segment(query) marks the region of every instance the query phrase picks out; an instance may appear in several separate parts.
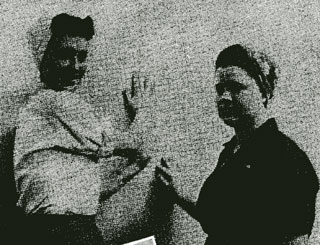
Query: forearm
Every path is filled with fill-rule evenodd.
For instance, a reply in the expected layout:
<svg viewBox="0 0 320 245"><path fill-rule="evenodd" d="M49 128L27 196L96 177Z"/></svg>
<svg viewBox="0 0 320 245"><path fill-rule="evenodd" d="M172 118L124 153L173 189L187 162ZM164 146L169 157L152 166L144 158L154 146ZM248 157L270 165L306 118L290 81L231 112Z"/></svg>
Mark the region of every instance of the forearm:
<svg viewBox="0 0 320 245"><path fill-rule="evenodd" d="M186 197L178 196L177 195L176 202L176 203L182 208L190 215L195 219L198 220L197 216L196 206L196 202Z"/></svg>
<svg viewBox="0 0 320 245"><path fill-rule="evenodd" d="M302 236L296 237L293 239L292 239L289 241L284 242L283 245L307 245L308 243L308 235L300 235Z"/></svg>
<svg viewBox="0 0 320 245"><path fill-rule="evenodd" d="M83 156L63 153L53 150L42 150L37 153L29 154L29 157L23 159L15 170L15 175L19 193L18 200L18 205L23 209L25 213L32 214L46 213L55 214L63 214L69 212L87 215L91 215L95 214L99 204L98 201L100 190L100 183L99 172L96 163Z"/></svg>

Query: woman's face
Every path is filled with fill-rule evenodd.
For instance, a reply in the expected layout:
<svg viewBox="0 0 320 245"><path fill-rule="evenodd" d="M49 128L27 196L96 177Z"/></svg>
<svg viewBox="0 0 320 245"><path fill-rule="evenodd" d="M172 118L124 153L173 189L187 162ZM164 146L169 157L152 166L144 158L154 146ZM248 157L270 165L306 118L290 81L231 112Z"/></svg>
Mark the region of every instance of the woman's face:
<svg viewBox="0 0 320 245"><path fill-rule="evenodd" d="M86 70L86 60L88 52L88 42L85 38L79 37L75 37L65 36L58 39L54 50L52 50L52 59L50 63L49 72L50 76L50 80L55 83L55 87L59 90L73 90L81 84L81 80L85 74Z"/></svg>
<svg viewBox="0 0 320 245"><path fill-rule="evenodd" d="M254 121L261 113L265 113L263 104L264 100L257 84L255 80L251 77L248 74L245 70L236 66L232 66L224 68L218 68L216 72L217 80L216 89L217 93L217 97L216 101L220 118L228 125L232 127L235 127L240 124L244 124L253 120Z"/></svg>

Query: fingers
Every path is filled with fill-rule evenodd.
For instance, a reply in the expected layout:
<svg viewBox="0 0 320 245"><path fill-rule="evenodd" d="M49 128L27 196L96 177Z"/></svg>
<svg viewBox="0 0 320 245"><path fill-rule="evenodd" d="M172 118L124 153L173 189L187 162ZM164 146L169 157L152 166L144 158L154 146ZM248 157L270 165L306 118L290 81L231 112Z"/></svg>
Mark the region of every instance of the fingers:
<svg viewBox="0 0 320 245"><path fill-rule="evenodd" d="M137 94L139 94L139 96L143 96L143 92L145 91L146 86L145 82L146 84L146 79L147 78L143 77L138 76L138 82L137 80L138 84L138 87Z"/></svg>
<svg viewBox="0 0 320 245"><path fill-rule="evenodd" d="M129 152L127 148L125 150L117 152L117 149L113 155L114 156L105 162L104 168L108 174L108 175L112 176L115 175L121 175L123 171L127 168L131 166L133 167L131 168L136 168L141 170L145 168L147 165L150 159L149 157L142 156L137 150L133 149L129 149L130 150Z"/></svg>
<svg viewBox="0 0 320 245"><path fill-rule="evenodd" d="M139 145L138 140L135 140L134 135L132 135L126 132L122 133L121 133L114 136L114 140L115 150L120 150L120 151L125 153L126 149L128 152L128 153L132 152L133 149L135 149L139 148L140 144Z"/></svg>
<svg viewBox="0 0 320 245"><path fill-rule="evenodd" d="M134 107L133 102L129 98L126 91L124 90L122 93L122 95L123 97L125 110L130 121L130 122L134 122L133 121L136 115L136 110L138 109Z"/></svg>
<svg viewBox="0 0 320 245"><path fill-rule="evenodd" d="M136 72L132 74L131 79L131 98L133 98L137 96L139 97L143 97L147 94L146 93L150 94L154 94L153 93L155 86L154 80L152 81L146 76L141 76Z"/></svg>
<svg viewBox="0 0 320 245"><path fill-rule="evenodd" d="M108 136L107 136L105 131L102 131L102 135L101 133L102 139L102 144L104 147L107 142L107 140Z"/></svg>
<svg viewBox="0 0 320 245"><path fill-rule="evenodd" d="M122 93L123 98L125 107L127 107L130 103L128 98L127 91L125 90L123 90Z"/></svg>
<svg viewBox="0 0 320 245"><path fill-rule="evenodd" d="M134 105L134 101L132 95L128 96L128 92L125 90L123 90L122 93L122 95L124 103L125 108L129 114L129 110L135 110ZM131 93L129 94L132 94L132 90Z"/></svg>
<svg viewBox="0 0 320 245"><path fill-rule="evenodd" d="M160 166L156 166L156 176L157 176L161 177L160 176L167 180L169 182L173 181L172 180L172 177L167 168Z"/></svg>
<svg viewBox="0 0 320 245"><path fill-rule="evenodd" d="M100 196L100 201L103 201L109 198L118 191L138 174L143 170L146 165L147 164L136 163L129 165L122 163L128 161L118 161L114 168L112 172L110 170L105 176L104 174L103 181L102 190Z"/></svg>
<svg viewBox="0 0 320 245"><path fill-rule="evenodd" d="M162 158L161 157L160 165L156 166L156 169L157 173L161 175L169 181L172 181L172 177L170 172L169 174L169 167L165 160Z"/></svg>
<svg viewBox="0 0 320 245"><path fill-rule="evenodd" d="M156 180L160 182L157 183L160 183L160 186L164 187L163 191L164 189L167 199L170 195L170 200L174 200L177 198L177 194L173 181L172 175L168 166L164 159L161 159L161 164L156 166L155 172Z"/></svg>
<svg viewBox="0 0 320 245"><path fill-rule="evenodd" d="M134 72L131 76L131 84L130 93L124 90L122 93L124 104L128 119L130 119L129 120L131 124L134 120L139 110L140 109L145 107L149 97L153 94L154 88L154 83L150 83L149 79L146 77L140 77L140 75L136 72Z"/></svg>
<svg viewBox="0 0 320 245"><path fill-rule="evenodd" d="M107 134L104 130L101 135L102 137L102 147L104 147L109 148L114 146L115 138L115 134Z"/></svg>
<svg viewBox="0 0 320 245"><path fill-rule="evenodd" d="M140 93L143 87L144 87L142 82L140 78L138 73L136 72L134 72L131 77L131 98L135 97L136 95Z"/></svg>
<svg viewBox="0 0 320 245"><path fill-rule="evenodd" d="M161 159L161 166L166 167L164 168L169 168L168 164L166 162L162 157Z"/></svg>
<svg viewBox="0 0 320 245"><path fill-rule="evenodd" d="M139 154L137 149L127 148L115 148L113 154L116 156L118 156L129 159L128 160L129 165L130 164L134 163L137 159Z"/></svg>
<svg viewBox="0 0 320 245"><path fill-rule="evenodd" d="M171 183L161 175L159 175L158 178L162 183L163 184L167 187L169 187Z"/></svg>
<svg viewBox="0 0 320 245"><path fill-rule="evenodd" d="M103 147L108 146L114 142L114 134L112 134L108 133L108 134L104 131L102 131L101 135L102 141L102 145Z"/></svg>
<svg viewBox="0 0 320 245"><path fill-rule="evenodd" d="M147 77L146 76L143 80L144 92L147 96L153 95L155 90L155 84L154 79L151 79L151 80Z"/></svg>
<svg viewBox="0 0 320 245"><path fill-rule="evenodd" d="M111 156L113 152L115 144L114 145L113 135L107 134L106 133L104 130L101 134L102 143L98 150L98 157L101 158L107 158Z"/></svg>
<svg viewBox="0 0 320 245"><path fill-rule="evenodd" d="M142 82L142 87L144 91L148 89L146 88L150 87L148 86L150 83L149 79L146 77L145 76L142 80L141 78Z"/></svg>
<svg viewBox="0 0 320 245"><path fill-rule="evenodd" d="M108 158L112 156L113 152L113 147L111 146L109 147L100 147L98 151L97 150L97 154L98 158Z"/></svg>
<svg viewBox="0 0 320 245"><path fill-rule="evenodd" d="M114 141L115 148L120 149L141 149L141 148L143 144L143 140L140 133L139 132L131 131L125 131L127 132L123 132L115 133L113 137L114 139L113 143Z"/></svg>
<svg viewBox="0 0 320 245"><path fill-rule="evenodd" d="M162 158L161 157L160 165L157 165L155 171L156 178L162 182L166 187L172 187L172 176L170 172L169 167L165 160Z"/></svg>
<svg viewBox="0 0 320 245"><path fill-rule="evenodd" d="M124 170L119 176L120 179L122 184L124 185L130 181L132 179L139 173L141 172L143 168L138 164L137 163L135 164L129 165L129 166L124 169Z"/></svg>

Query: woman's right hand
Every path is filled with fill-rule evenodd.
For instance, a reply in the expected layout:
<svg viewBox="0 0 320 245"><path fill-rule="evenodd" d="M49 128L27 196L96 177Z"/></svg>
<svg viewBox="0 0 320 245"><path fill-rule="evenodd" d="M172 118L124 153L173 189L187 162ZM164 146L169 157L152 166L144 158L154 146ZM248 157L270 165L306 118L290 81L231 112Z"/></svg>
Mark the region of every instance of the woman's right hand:
<svg viewBox="0 0 320 245"><path fill-rule="evenodd" d="M155 173L156 179L161 185L165 190L168 195L168 196L166 194L166 198L169 197L171 202L172 201L180 206L194 218L197 219L196 202L192 200L184 195L183 196L182 188L177 185L176 181L174 181L170 168L167 164L165 160L162 158L160 164L156 166L156 170Z"/></svg>
<svg viewBox="0 0 320 245"><path fill-rule="evenodd" d="M160 162L161 163L157 165L155 171L155 175L156 179L160 184L163 189L168 193L172 201L177 202L179 198L179 195L177 191L177 187L173 180L172 174L170 169L168 165L164 159L162 157Z"/></svg>

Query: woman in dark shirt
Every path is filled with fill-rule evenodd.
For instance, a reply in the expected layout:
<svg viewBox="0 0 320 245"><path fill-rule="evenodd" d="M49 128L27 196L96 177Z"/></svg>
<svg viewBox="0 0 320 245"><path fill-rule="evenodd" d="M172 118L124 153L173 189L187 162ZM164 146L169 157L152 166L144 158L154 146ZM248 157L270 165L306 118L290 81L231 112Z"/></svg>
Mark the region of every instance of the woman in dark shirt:
<svg viewBox="0 0 320 245"><path fill-rule="evenodd" d="M318 179L312 165L304 152L288 137L278 130L275 120L269 116L268 101L272 98L275 85L277 79L275 66L266 55L255 51L245 46L237 44L224 49L219 55L216 61L217 90L217 105L220 118L228 125L234 128L235 136L226 144L224 149L221 153L215 170L204 183L196 204L187 200L178 193L171 176L169 168L163 159L161 166L157 166L156 173L157 177L171 192L175 201L199 221L203 229L208 235L206 244L305 244L311 232L315 214L315 200L319 185Z"/></svg>

